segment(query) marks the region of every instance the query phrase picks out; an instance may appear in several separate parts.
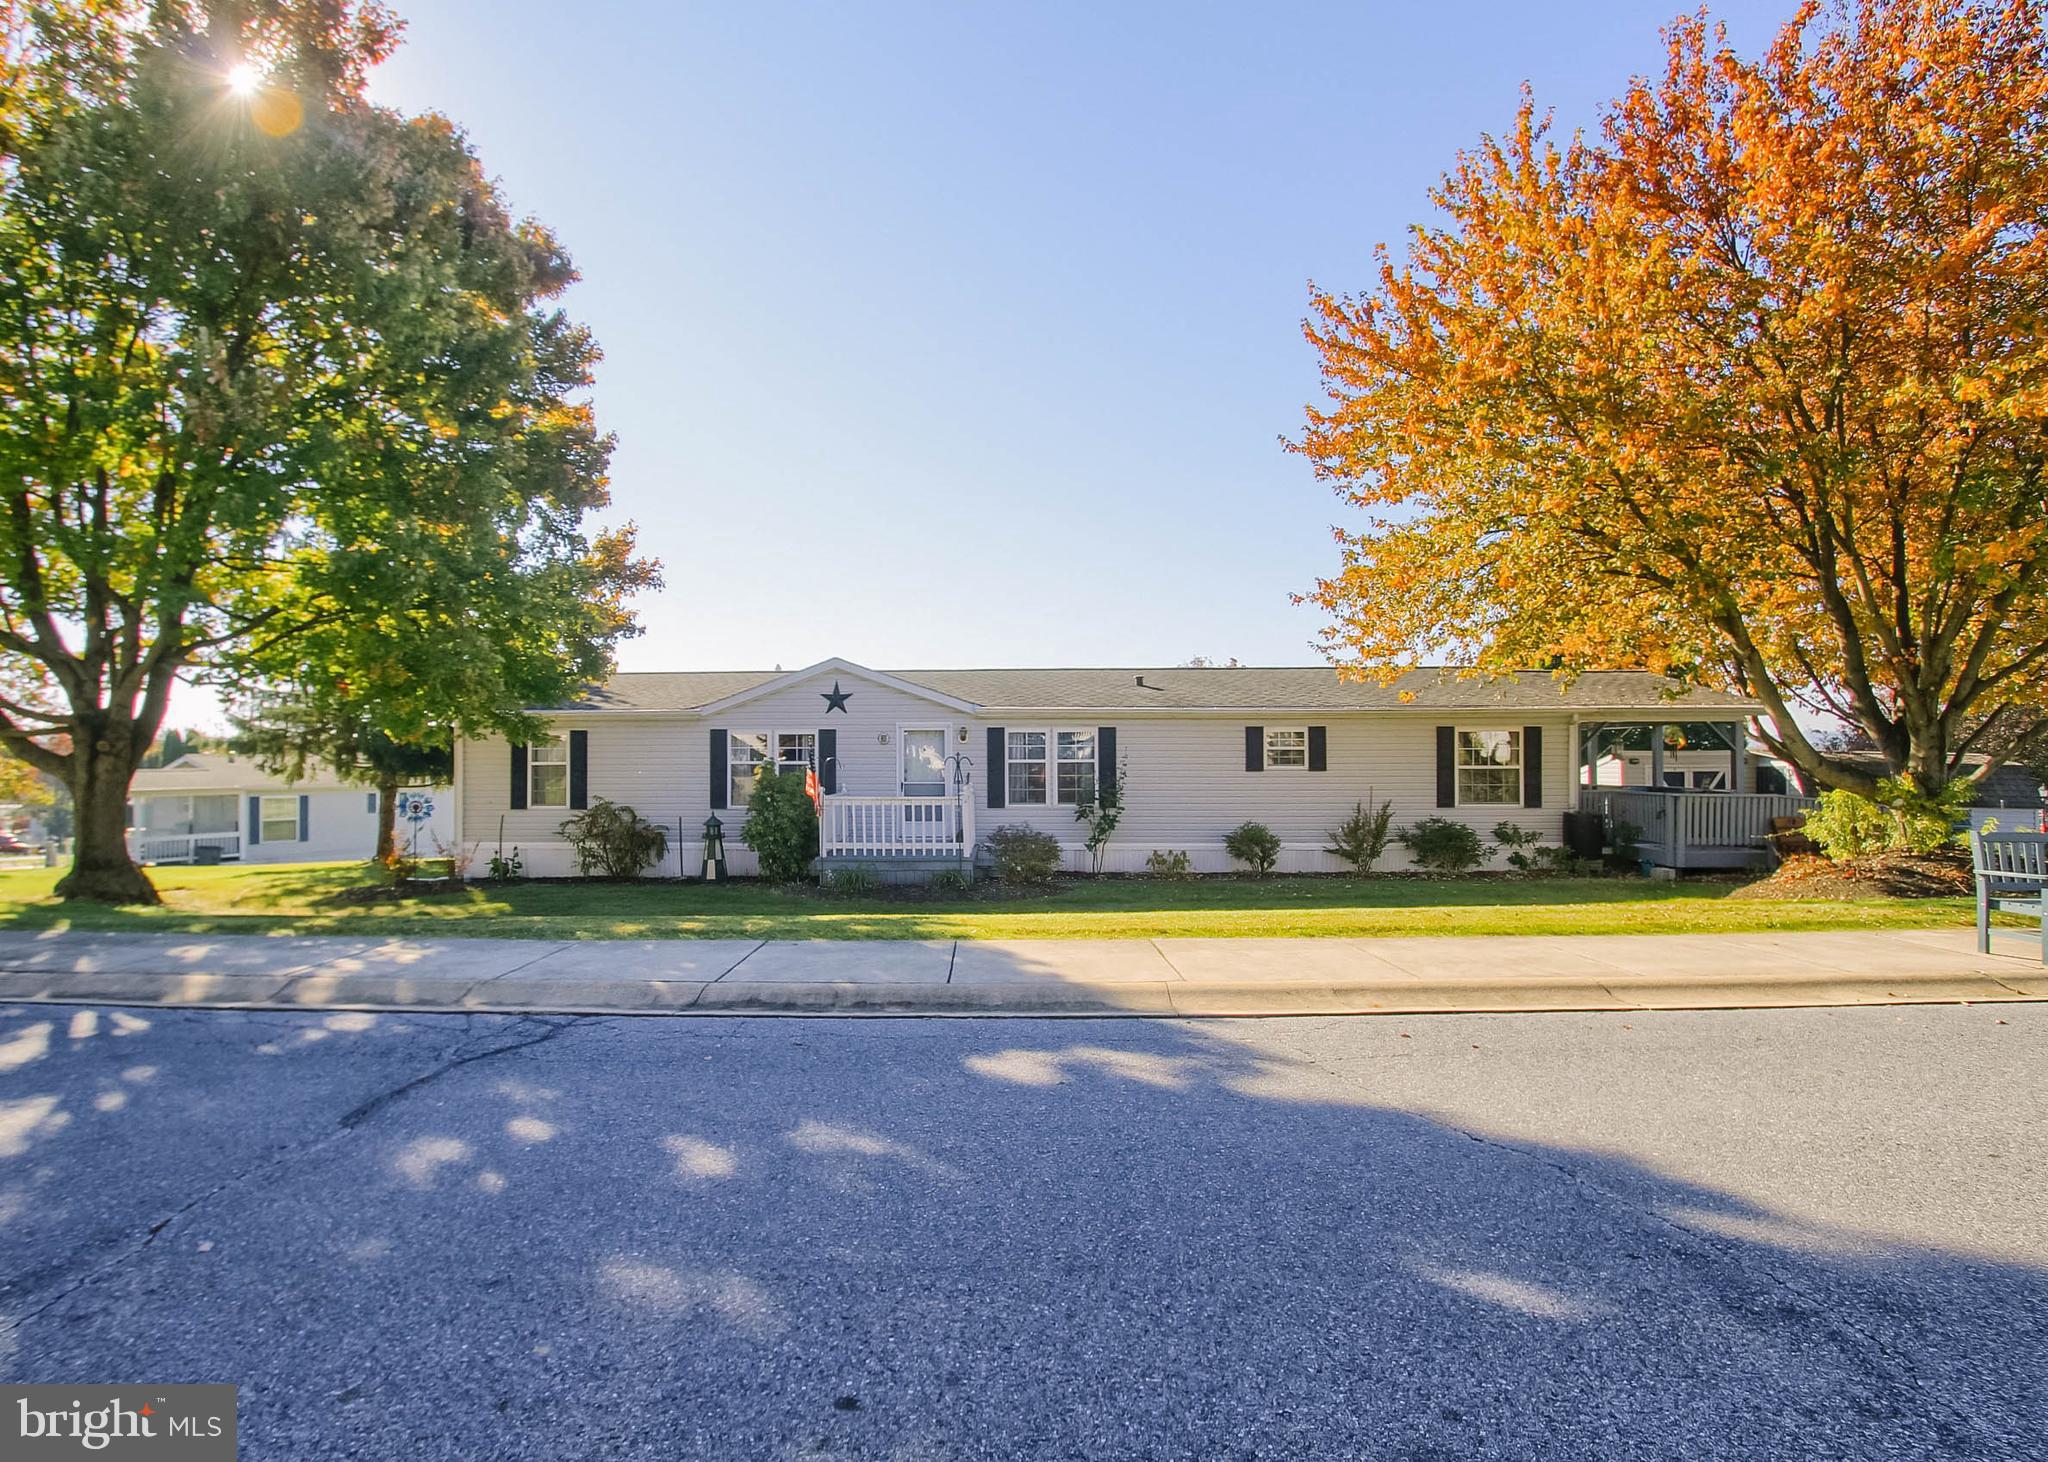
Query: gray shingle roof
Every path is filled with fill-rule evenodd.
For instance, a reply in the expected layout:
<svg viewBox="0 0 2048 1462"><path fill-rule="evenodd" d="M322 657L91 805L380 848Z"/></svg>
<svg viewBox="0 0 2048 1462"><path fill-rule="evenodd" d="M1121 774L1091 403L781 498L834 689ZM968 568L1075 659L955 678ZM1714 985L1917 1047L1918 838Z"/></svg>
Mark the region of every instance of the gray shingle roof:
<svg viewBox="0 0 2048 1462"><path fill-rule="evenodd" d="M1519 672L1504 679L1468 679L1449 669L1415 669L1392 685L1343 679L1330 666L1257 668L1103 668L890 670L884 673L992 711L1019 709L1093 711L1125 710L1330 711L1393 709L1438 710L1616 711L1672 709L1751 711L1754 703L1719 691L1681 690L1667 679L1636 671L1589 672L1563 684L1546 671ZM573 709L649 711L690 710L779 679L778 671L622 672L578 702Z"/></svg>

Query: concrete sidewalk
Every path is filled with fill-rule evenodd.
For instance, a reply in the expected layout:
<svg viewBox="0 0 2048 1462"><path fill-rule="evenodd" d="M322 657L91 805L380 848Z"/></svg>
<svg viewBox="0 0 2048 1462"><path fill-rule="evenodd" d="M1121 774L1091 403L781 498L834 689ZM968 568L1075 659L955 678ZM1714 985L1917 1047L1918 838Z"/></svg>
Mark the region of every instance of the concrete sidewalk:
<svg viewBox="0 0 2048 1462"><path fill-rule="evenodd" d="M976 941L533 941L133 935L0 931L0 1000L244 1008L668 1014L1226 1015L1710 1008L2048 999L2048 981L2032 931L1997 933L1992 955L1977 954L1970 930L1630 936Z"/></svg>

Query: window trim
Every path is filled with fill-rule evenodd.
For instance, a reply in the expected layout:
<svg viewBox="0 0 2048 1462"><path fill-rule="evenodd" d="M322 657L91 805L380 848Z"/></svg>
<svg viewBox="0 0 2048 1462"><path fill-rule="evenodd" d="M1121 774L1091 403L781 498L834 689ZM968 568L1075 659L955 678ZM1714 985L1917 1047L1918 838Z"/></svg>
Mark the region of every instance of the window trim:
<svg viewBox="0 0 2048 1462"><path fill-rule="evenodd" d="M1261 747L1263 768L1268 771L1307 771L1309 767L1309 728L1306 724L1294 725L1269 726L1262 728ZM1299 763L1275 763L1272 758L1274 735L1300 735L1301 759Z"/></svg>
<svg viewBox="0 0 2048 1462"><path fill-rule="evenodd" d="M281 843L295 843L306 841L300 837L300 812L301 800L299 794L258 794L258 836L262 844ZM288 836L273 836L268 828L271 822L270 803L289 803L288 819L291 831Z"/></svg>
<svg viewBox="0 0 2048 1462"><path fill-rule="evenodd" d="M568 732L551 734L542 741L526 743L527 808L537 810L568 810L570 802L570 754ZM537 796L535 775L538 767L562 767L562 792L560 802L544 802ZM544 748L550 750L558 743L560 747L560 758L539 759L535 752Z"/></svg>
<svg viewBox="0 0 2048 1462"><path fill-rule="evenodd" d="M806 765L823 777L823 769L819 765L818 727L769 729L735 728L726 730L726 812L733 814L744 814L752 788L742 797L734 777L735 769L742 765L755 768L768 767L780 774L786 771L799 771ZM785 763L781 758L781 739L784 735L810 737L810 759L808 763ZM765 760L743 762L734 756L734 750L742 738L765 737L766 751Z"/></svg>
<svg viewBox="0 0 2048 1462"><path fill-rule="evenodd" d="M1060 796L1059 769L1062 765L1088 765L1091 769L1093 787L1099 792L1101 784L1101 736L1099 728L1092 726L1048 724L1005 727L1003 774L1007 806L1039 808L1075 808L1085 805L1079 800L1065 800ZM1019 801L1009 775L1011 765L1045 765L1045 800ZM1044 759L1011 757L1009 738L1013 735L1041 735L1045 737ZM1062 735L1087 737L1090 744L1090 757L1063 760L1059 755L1059 739Z"/></svg>
<svg viewBox="0 0 2048 1462"><path fill-rule="evenodd" d="M1526 806L1526 748L1523 743L1523 728L1518 726L1483 725L1475 726L1458 725L1453 730L1453 763L1454 805L1458 807L1493 808ZM1464 792L1463 772L1489 769L1499 771L1512 770L1516 775L1513 800L1493 801L1468 801ZM1515 752L1512 763L1489 763L1484 766L1466 766L1460 759L1463 737L1467 735L1501 734L1511 737Z"/></svg>

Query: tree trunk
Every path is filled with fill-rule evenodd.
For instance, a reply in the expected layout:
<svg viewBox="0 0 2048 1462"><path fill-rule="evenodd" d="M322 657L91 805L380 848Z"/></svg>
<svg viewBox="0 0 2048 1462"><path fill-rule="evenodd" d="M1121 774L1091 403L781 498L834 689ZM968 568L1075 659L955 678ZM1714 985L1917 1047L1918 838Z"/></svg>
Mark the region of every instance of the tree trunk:
<svg viewBox="0 0 2048 1462"><path fill-rule="evenodd" d="M60 898L89 900L111 904L160 904L160 896L148 878L129 856L126 838L126 806L134 767L119 738L108 737L94 742L79 738L72 754L72 781L75 841L71 868L54 890Z"/></svg>
<svg viewBox="0 0 2048 1462"><path fill-rule="evenodd" d="M375 859L381 864L389 862L395 853L395 814L399 783L395 773L379 776L377 783L378 805L378 820Z"/></svg>

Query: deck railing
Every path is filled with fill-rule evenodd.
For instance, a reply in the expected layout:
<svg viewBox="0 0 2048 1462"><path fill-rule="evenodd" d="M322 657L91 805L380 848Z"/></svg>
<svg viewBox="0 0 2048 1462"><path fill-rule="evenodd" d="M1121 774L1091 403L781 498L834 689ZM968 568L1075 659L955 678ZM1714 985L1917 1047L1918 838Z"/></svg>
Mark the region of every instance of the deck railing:
<svg viewBox="0 0 2048 1462"><path fill-rule="evenodd" d="M863 796L832 794L822 798L820 852L823 857L971 857L974 846L973 804L965 797Z"/></svg>
<svg viewBox="0 0 2048 1462"><path fill-rule="evenodd" d="M241 843L239 832L226 832L180 835L130 832L131 857L141 862L159 864L187 864L197 862L200 855L197 850L202 847L217 848L220 861L239 860Z"/></svg>
<svg viewBox="0 0 2048 1462"><path fill-rule="evenodd" d="M1774 819L1800 815L1817 805L1814 799L1797 795L1614 788L1584 788L1581 794L1581 809L1601 813L1617 825L1625 823L1636 828L1640 855L1652 863L1674 868L1731 866L1762 855Z"/></svg>

